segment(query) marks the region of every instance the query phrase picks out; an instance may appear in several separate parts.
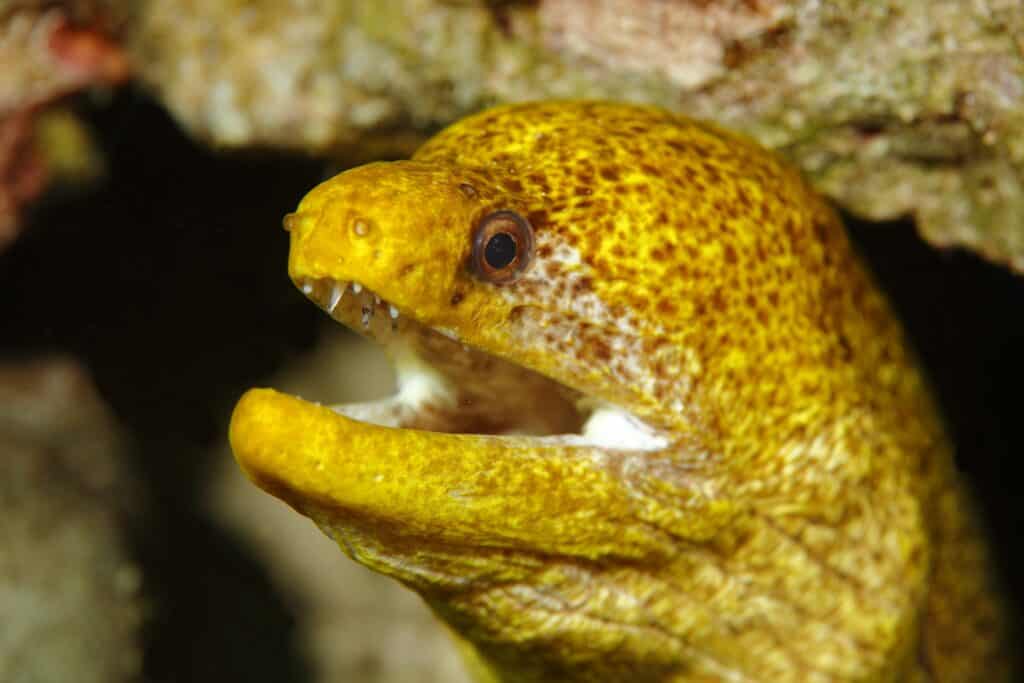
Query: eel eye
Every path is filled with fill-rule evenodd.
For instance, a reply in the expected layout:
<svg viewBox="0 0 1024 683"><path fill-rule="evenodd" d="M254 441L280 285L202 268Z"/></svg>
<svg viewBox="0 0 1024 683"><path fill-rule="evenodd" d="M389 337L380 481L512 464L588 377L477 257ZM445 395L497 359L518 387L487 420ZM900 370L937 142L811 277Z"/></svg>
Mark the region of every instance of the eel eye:
<svg viewBox="0 0 1024 683"><path fill-rule="evenodd" d="M472 270L476 276L485 281L493 283L505 283L513 281L527 266L532 255L533 247L533 230L527 220L516 212L508 210L500 210L489 214L482 218L474 231L471 261Z"/></svg>

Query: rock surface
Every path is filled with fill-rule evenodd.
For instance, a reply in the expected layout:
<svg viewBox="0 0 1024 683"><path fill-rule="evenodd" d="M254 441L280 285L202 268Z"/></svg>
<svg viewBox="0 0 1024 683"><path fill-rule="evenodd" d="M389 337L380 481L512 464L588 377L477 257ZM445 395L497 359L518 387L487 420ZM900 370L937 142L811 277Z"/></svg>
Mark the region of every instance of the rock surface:
<svg viewBox="0 0 1024 683"><path fill-rule="evenodd" d="M139 627L141 623L140 572L129 555L122 532L125 478L119 464L120 439L117 428L80 366L65 357L24 363L0 365L0 460L3 464L0 480L0 608L0 680L21 683L68 681L103 683L134 680L140 671Z"/></svg>

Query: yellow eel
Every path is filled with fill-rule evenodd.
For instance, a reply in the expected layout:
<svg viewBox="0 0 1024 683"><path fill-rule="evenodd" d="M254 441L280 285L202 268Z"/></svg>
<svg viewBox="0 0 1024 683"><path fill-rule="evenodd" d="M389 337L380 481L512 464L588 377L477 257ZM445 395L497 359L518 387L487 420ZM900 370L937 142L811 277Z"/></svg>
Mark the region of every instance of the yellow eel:
<svg viewBox="0 0 1024 683"><path fill-rule="evenodd" d="M600 102L551 102L498 107L460 121L432 138L408 161L371 164L346 171L313 189L284 223L290 234L289 277L336 320L382 344L397 367L398 391L390 400L326 407L264 388L246 392L231 417L230 442L239 464L255 483L313 520L355 560L416 590L455 633L477 680L506 682L997 681L1009 677L1002 611L990 578L988 551L953 462L948 438L897 319L851 247L835 212L781 159L740 136L654 108Z"/></svg>

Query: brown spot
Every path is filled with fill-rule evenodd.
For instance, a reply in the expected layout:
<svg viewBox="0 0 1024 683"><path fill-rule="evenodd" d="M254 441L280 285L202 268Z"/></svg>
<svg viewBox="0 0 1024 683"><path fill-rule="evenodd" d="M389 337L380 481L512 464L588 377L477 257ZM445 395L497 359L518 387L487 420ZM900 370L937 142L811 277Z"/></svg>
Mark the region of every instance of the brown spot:
<svg viewBox="0 0 1024 683"><path fill-rule="evenodd" d="M620 176L618 169L610 166L606 166L601 168L600 173L601 177L606 180L613 181L617 181Z"/></svg>
<svg viewBox="0 0 1024 683"><path fill-rule="evenodd" d="M577 185L574 189L574 194L577 196L588 196L592 194L593 190L589 186L583 185Z"/></svg>
<svg viewBox="0 0 1024 683"><path fill-rule="evenodd" d="M475 188L471 185L467 183L462 183L457 187L463 195L467 198L471 199L477 197L477 192Z"/></svg>
<svg viewBox="0 0 1024 683"><path fill-rule="evenodd" d="M845 334L839 332L838 340L841 352L841 357L843 361L848 362L853 358L853 349L848 339Z"/></svg>
<svg viewBox="0 0 1024 683"><path fill-rule="evenodd" d="M546 211L536 210L530 212L527 217L532 227L536 230L547 225L548 221L548 217Z"/></svg>
<svg viewBox="0 0 1024 683"><path fill-rule="evenodd" d="M736 189L736 196L737 200L743 207L749 211L752 207L752 203L749 197L745 191L741 187Z"/></svg>
<svg viewBox="0 0 1024 683"><path fill-rule="evenodd" d="M457 306L464 298L463 292L456 291L452 296L449 303L453 306Z"/></svg>
<svg viewBox="0 0 1024 683"><path fill-rule="evenodd" d="M657 305L657 311L666 316L674 316L677 312L676 304L668 299L660 299Z"/></svg>
<svg viewBox="0 0 1024 683"><path fill-rule="evenodd" d="M815 233L819 241L826 245L829 241L829 235L828 226L824 223L820 221L814 221L813 228Z"/></svg>
<svg viewBox="0 0 1024 683"><path fill-rule="evenodd" d="M724 312L726 308L726 298L723 293L721 288L717 288L713 293L711 302L714 308L720 312Z"/></svg>
<svg viewBox="0 0 1024 683"><path fill-rule="evenodd" d="M737 262L737 256L736 252L734 248L731 244L726 244L724 251L726 262L734 266Z"/></svg>
<svg viewBox="0 0 1024 683"><path fill-rule="evenodd" d="M521 193L523 189L522 183L518 179L512 178L506 178L503 183L506 189L512 192Z"/></svg>
<svg viewBox="0 0 1024 683"><path fill-rule="evenodd" d="M602 338L594 336L588 340L588 345L592 350L595 357L605 362L609 361L612 355L611 348Z"/></svg>
<svg viewBox="0 0 1024 683"><path fill-rule="evenodd" d="M667 143L670 147L677 151L684 153L688 153L690 150L689 146L685 143L675 140L669 140Z"/></svg>
<svg viewBox="0 0 1024 683"><path fill-rule="evenodd" d="M789 234L790 238L796 241L796 236L797 232L796 223L793 217L789 216L786 221L785 226L786 230Z"/></svg>
<svg viewBox="0 0 1024 683"><path fill-rule="evenodd" d="M705 158L715 156L713 151L705 145L698 143L694 143L691 148L692 150L697 156Z"/></svg>

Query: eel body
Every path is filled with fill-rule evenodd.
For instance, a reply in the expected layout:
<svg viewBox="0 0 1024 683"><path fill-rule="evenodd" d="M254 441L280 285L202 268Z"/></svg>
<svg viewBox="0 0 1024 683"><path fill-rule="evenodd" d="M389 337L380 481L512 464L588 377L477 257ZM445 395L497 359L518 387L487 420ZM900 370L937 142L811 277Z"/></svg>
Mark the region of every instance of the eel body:
<svg viewBox="0 0 1024 683"><path fill-rule="evenodd" d="M465 119L432 138L408 161L370 164L344 172L313 189L284 223L291 240L289 275L330 316L381 343L394 360L399 391L390 400L327 407L261 388L246 393L233 414L229 435L236 458L254 482L313 520L354 559L415 589L455 633L478 680L507 682L998 681L1008 676L1000 605L991 584L987 552L935 407L893 312L852 249L836 214L788 165L748 139L653 108L598 102L554 102L501 107Z"/></svg>

